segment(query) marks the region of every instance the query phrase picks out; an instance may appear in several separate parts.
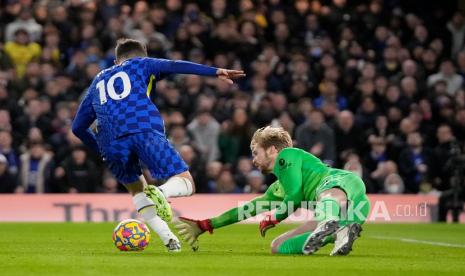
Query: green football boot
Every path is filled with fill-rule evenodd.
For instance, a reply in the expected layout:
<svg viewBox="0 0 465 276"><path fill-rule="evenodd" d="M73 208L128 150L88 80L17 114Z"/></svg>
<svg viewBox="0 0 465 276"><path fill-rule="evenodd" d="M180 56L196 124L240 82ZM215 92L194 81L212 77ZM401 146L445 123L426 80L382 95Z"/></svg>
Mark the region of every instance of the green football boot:
<svg viewBox="0 0 465 276"><path fill-rule="evenodd" d="M157 213L160 218L169 223L172 219L172 210L170 205L166 198L162 192L159 188L153 185L147 185L144 189L144 193L154 202Z"/></svg>

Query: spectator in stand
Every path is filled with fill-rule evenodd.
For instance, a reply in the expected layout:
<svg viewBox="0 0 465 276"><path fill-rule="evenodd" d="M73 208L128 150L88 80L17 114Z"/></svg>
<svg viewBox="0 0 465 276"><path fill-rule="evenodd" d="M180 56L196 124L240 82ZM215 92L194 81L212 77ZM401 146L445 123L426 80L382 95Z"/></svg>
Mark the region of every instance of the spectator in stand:
<svg viewBox="0 0 465 276"><path fill-rule="evenodd" d="M2 154L6 159L8 164L7 169L10 174L16 178L18 177L19 171L19 165L20 165L18 152L13 148L13 142L11 133L8 131L0 129L0 154Z"/></svg>
<svg viewBox="0 0 465 276"><path fill-rule="evenodd" d="M253 170L253 166L252 161L249 157L245 157L243 156L238 159L236 167L234 173L234 179L236 183L239 187L243 188L246 186L247 182L247 177L252 170Z"/></svg>
<svg viewBox="0 0 465 276"><path fill-rule="evenodd" d="M208 162L216 161L219 157L218 139L220 131L220 125L208 110L200 110L192 121L187 127L188 131L192 136L195 147L199 149L201 153L201 156Z"/></svg>
<svg viewBox="0 0 465 276"><path fill-rule="evenodd" d="M203 192L208 192L207 181L205 171L205 162L194 149L191 145L185 144L187 145L182 145L179 149L180 154L183 159L189 167L190 172L196 184L196 191Z"/></svg>
<svg viewBox="0 0 465 276"><path fill-rule="evenodd" d="M7 25L5 29L5 41L13 41L15 37L16 31L22 29L26 31L29 35L32 41L36 42L40 41L42 33L42 29L43 29L42 25L38 24L32 15L32 10L27 7L23 7L20 12L18 17L12 22Z"/></svg>
<svg viewBox="0 0 465 276"><path fill-rule="evenodd" d="M38 43L30 41L30 36L27 30L23 29L17 29L14 33L14 41L10 41L5 44L5 51L14 64L16 71L17 78L20 79L24 76L28 64L33 61L37 61L41 55L41 47Z"/></svg>
<svg viewBox="0 0 465 276"><path fill-rule="evenodd" d="M95 163L88 158L86 150L83 146L79 146L72 149L71 154L72 155L67 158L55 169L54 174L57 189L59 192L70 193L90 193L95 192L98 184L99 175Z"/></svg>
<svg viewBox="0 0 465 276"><path fill-rule="evenodd" d="M400 154L398 162L399 166L399 171L406 184L405 187L407 193L419 193L421 184L429 180L428 170L433 164L433 157L432 152L428 149L423 147L423 139L419 132L413 132L407 135L407 146Z"/></svg>
<svg viewBox="0 0 465 276"><path fill-rule="evenodd" d="M361 153L364 149L363 148L363 142L364 138L361 130L355 124L354 115L351 111L345 110L339 113L337 119L337 125L334 131L336 143L336 151L338 154L338 160L340 165L342 160L344 156L346 156L349 151L353 151Z"/></svg>
<svg viewBox="0 0 465 276"><path fill-rule="evenodd" d="M0 193L12 193L16 190L17 182L16 177L8 171L8 161L6 157L4 155L0 154Z"/></svg>
<svg viewBox="0 0 465 276"><path fill-rule="evenodd" d="M221 158L222 162L230 164L235 164L240 156L245 156L250 155L250 141L254 131L253 127L249 121L247 112L243 109L235 109L232 115L232 119L227 121L223 122L221 131L218 142L221 153Z"/></svg>
<svg viewBox="0 0 465 276"><path fill-rule="evenodd" d="M264 182L265 178L262 173L256 170L252 170L247 176L247 185L244 187L243 192L246 193L251 193L262 194L266 191L267 187Z"/></svg>
<svg viewBox="0 0 465 276"><path fill-rule="evenodd" d="M215 192L218 193L241 193L242 191L236 184L232 173L228 168L224 167L221 172L220 172L216 182L216 187Z"/></svg>
<svg viewBox="0 0 465 276"><path fill-rule="evenodd" d="M218 179L223 168L223 164L218 161L215 161L207 163L206 168L206 177L207 177L206 181L207 185L206 190L205 192L212 193L214 193L217 189L218 184L217 183Z"/></svg>
<svg viewBox="0 0 465 276"><path fill-rule="evenodd" d="M187 145L192 141L188 135L186 128L181 124L172 124L169 129L168 139L176 150L179 150L182 146Z"/></svg>
<svg viewBox="0 0 465 276"><path fill-rule="evenodd" d="M431 173L435 178L434 182L435 188L441 191L448 190L450 186L449 178L446 166L447 161L454 156L461 154L461 149L459 144L455 137L451 127L448 125L444 124L437 127L437 139L438 143L434 150L434 159L435 161Z"/></svg>
<svg viewBox="0 0 465 276"><path fill-rule="evenodd" d="M120 193L121 191L120 192L118 181L110 174L112 173L106 172L108 173L104 174L102 182L102 187L98 187L98 192L103 193L110 193L108 194Z"/></svg>
<svg viewBox="0 0 465 276"><path fill-rule="evenodd" d="M51 165L52 155L46 151L45 145L40 141L30 141L28 145L28 149L26 153L22 154L20 157L21 162L20 167L20 185L16 188L16 192L23 193L42 193L51 192Z"/></svg>
<svg viewBox="0 0 465 276"><path fill-rule="evenodd" d="M447 92L450 96L454 96L461 87L463 83L463 77L457 73L454 65L451 60L445 60L441 62L440 71L435 74L429 76L427 80L428 87L434 86L437 81L442 80L446 82Z"/></svg>
<svg viewBox="0 0 465 276"><path fill-rule="evenodd" d="M412 132L418 132L424 140L423 148L434 148L441 163L428 167L426 174L442 180L441 165L451 157L450 151L464 141L465 115L465 88L464 17L455 0L434 9L425 8L420 12L407 1L280 1L166 1L166 5L149 1L89 1L5 1L0 4L0 134L0 147L5 148L10 170L23 169L11 156L29 153L27 137L38 137L52 146L53 172L71 153L73 148L82 144L70 134L68 121L73 118L81 96L98 70L112 66L114 58L113 45L118 38L135 36L146 39L149 55L161 58L186 59L220 67L247 68L247 76L232 86L193 76L168 77L157 83L152 92L165 119L167 132L178 148L183 149L197 171L210 172L201 189L214 193L223 164L215 161L220 160L232 168L238 167L239 160L250 154L248 130L271 124L283 126L304 149L315 153L337 167L343 167L354 148L361 157L360 165L369 173L387 171L368 157L374 146L370 138L355 143L354 134L360 129L365 137L383 137L387 165L392 177L379 177L367 190L374 192L401 192L404 183L407 192L411 182L403 171L403 165L398 163L401 179L389 160L398 161ZM324 114L320 128L310 129L313 105ZM232 183L241 188L246 184L246 173L238 180L235 172L233 181L228 180L228 173L223 173L223 183ZM95 163L97 172L104 171L104 163L92 153L87 158ZM206 110L210 113L206 125L202 126L196 113ZM349 167L358 171L361 166L351 161ZM436 182L435 187L445 189L448 184ZM107 192L115 191L109 179ZM23 190L22 175L16 184ZM441 133L440 143L436 141L436 132ZM456 138L449 131L445 124L451 126ZM46 183L47 191L57 191ZM331 128L335 133L331 141Z"/></svg>
<svg viewBox="0 0 465 276"><path fill-rule="evenodd" d="M450 49L451 57L455 58L459 51L463 50L464 45L465 41L465 17L463 11L456 11L453 15L451 19L447 24L447 29L450 33L451 39L450 44Z"/></svg>
<svg viewBox="0 0 465 276"><path fill-rule="evenodd" d="M27 113L17 119L14 123L15 127L15 131L24 139L29 131L29 129L33 127L37 127L44 133L47 138L51 131L51 123L49 117L45 116L42 109L41 102L37 99L31 99L27 104L26 112Z"/></svg>
<svg viewBox="0 0 465 276"><path fill-rule="evenodd" d="M333 130L327 126L322 112L316 109L314 109L308 116L307 122L298 127L296 131L296 138L297 144L296 146L313 154L321 159L326 163L330 164L334 164L336 157L336 145Z"/></svg>

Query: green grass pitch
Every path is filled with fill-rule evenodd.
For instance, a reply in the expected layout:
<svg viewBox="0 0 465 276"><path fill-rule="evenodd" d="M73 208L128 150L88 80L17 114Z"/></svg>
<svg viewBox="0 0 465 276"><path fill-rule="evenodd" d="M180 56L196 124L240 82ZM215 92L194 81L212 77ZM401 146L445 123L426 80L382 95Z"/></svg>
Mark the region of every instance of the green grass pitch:
<svg viewBox="0 0 465 276"><path fill-rule="evenodd" d="M112 231L116 224L112 223L95 224L75 223L0 223L1 246L0 257L0 275L236 275L384 275L465 275L465 225L423 224L366 224L361 238L355 243L354 250L348 257L328 257L332 245L327 246L311 256L279 256L269 254L269 245L272 239L281 233L293 227L293 225L282 225L269 231L266 238L260 238L257 225L237 225L216 230L214 235L204 234L200 240L200 251L192 252L185 244L182 253L174 254L166 254L157 237L153 236L148 248L142 252L120 252L114 246L111 239Z"/></svg>

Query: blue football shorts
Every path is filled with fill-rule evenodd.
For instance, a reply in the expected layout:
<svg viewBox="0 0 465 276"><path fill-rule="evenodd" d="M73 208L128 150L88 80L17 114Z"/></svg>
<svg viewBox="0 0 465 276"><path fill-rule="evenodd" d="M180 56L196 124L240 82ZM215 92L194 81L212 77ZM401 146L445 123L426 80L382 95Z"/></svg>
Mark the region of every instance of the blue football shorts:
<svg viewBox="0 0 465 276"><path fill-rule="evenodd" d="M102 155L107 165L117 180L124 184L132 183L138 181L141 174L143 165L147 168L155 179L165 179L177 174L187 171L188 167L179 154L172 146L164 135L154 131L152 132L144 132L126 135L110 142L105 146L101 147Z"/></svg>

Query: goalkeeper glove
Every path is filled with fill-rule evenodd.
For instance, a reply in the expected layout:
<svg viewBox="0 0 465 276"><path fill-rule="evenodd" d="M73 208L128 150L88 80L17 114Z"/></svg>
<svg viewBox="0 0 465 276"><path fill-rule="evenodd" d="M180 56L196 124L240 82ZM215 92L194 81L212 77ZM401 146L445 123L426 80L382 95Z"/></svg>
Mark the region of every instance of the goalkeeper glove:
<svg viewBox="0 0 465 276"><path fill-rule="evenodd" d="M271 215L267 215L260 223L259 227L260 231L262 237L265 237L266 231L271 228L276 227L274 226L280 222L275 219L273 219Z"/></svg>
<svg viewBox="0 0 465 276"><path fill-rule="evenodd" d="M198 248L197 240L200 235L206 231L213 234L213 228L209 219L203 220L195 220L183 217L179 217L179 218L175 223L175 228L178 229L178 233L182 236L184 241L188 243L195 252Z"/></svg>

